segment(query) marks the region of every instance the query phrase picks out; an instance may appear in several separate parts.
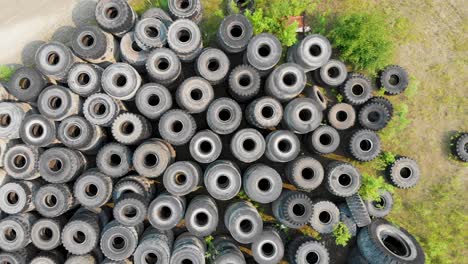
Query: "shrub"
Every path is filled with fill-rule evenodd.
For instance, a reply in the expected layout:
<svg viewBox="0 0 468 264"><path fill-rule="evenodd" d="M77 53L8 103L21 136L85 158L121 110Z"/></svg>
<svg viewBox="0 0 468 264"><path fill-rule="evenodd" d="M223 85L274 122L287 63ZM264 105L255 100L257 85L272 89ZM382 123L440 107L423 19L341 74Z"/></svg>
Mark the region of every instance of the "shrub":
<svg viewBox="0 0 468 264"><path fill-rule="evenodd" d="M335 243L336 245L345 246L349 243L348 242L352 236L347 226L343 222L339 222L334 228L333 231L333 235L335 239Z"/></svg>
<svg viewBox="0 0 468 264"><path fill-rule="evenodd" d="M362 174L362 184L359 190L359 194L364 200L380 202L380 192L383 191L387 191L392 192L394 191L394 187L390 184L386 183L383 177L375 176L371 176L367 174Z"/></svg>

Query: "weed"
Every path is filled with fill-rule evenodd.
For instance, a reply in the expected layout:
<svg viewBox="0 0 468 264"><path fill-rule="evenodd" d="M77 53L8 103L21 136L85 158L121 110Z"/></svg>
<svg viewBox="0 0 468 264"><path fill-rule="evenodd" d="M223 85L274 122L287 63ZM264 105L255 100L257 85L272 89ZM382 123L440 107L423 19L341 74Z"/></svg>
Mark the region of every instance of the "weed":
<svg viewBox="0 0 468 264"><path fill-rule="evenodd" d="M131 0L129 2L132 7L137 14L140 15L150 8L155 7L162 7L162 2L166 2L165 3L167 7L167 0Z"/></svg>
<svg viewBox="0 0 468 264"><path fill-rule="evenodd" d="M0 65L0 80L3 81L9 81L10 77L12 76L15 71L16 70L12 67L4 65Z"/></svg>
<svg viewBox="0 0 468 264"><path fill-rule="evenodd" d="M216 249L214 244L213 241L215 239L211 235L204 238L207 249L205 253L205 258L210 262L214 260L215 258L219 253Z"/></svg>
<svg viewBox="0 0 468 264"><path fill-rule="evenodd" d="M232 12L232 13L236 14L240 13L240 10L236 3L236 1L232 0L227 0L229 1L229 5Z"/></svg>
<svg viewBox="0 0 468 264"><path fill-rule="evenodd" d="M399 103L394 108L394 115L392 120L388 123L387 127L382 130L378 133L382 142L385 142L389 144L398 144L400 138L400 134L411 122L407 117L409 110L408 105L404 103Z"/></svg>
<svg viewBox="0 0 468 264"><path fill-rule="evenodd" d="M338 245L343 246L343 247L347 245L349 241L352 236L348 228L344 223L340 221L333 229L333 233L332 233L335 239L335 244Z"/></svg>
<svg viewBox="0 0 468 264"><path fill-rule="evenodd" d="M210 46L215 40L218 29L224 17L224 8L222 8L223 0L209 0L211 1L202 0L203 10L204 10L203 15L203 19L200 25L200 29L203 36L203 40L204 46Z"/></svg>
<svg viewBox="0 0 468 264"><path fill-rule="evenodd" d="M380 202L380 195L381 191L385 191L394 192L394 187L386 182L383 177L375 176L371 176L367 174L363 173L362 176L362 184L359 190L359 194L364 200Z"/></svg>
<svg viewBox="0 0 468 264"><path fill-rule="evenodd" d="M413 98L417 93L420 83L420 81L415 78L417 77L411 76L409 78L409 84L406 90L405 91L404 95L408 98Z"/></svg>

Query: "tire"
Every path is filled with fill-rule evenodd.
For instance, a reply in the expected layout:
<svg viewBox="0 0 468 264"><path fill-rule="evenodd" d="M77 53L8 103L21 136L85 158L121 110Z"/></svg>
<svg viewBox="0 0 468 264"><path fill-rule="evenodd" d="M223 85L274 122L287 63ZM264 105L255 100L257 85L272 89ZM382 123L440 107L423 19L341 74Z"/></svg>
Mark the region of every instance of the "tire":
<svg viewBox="0 0 468 264"><path fill-rule="evenodd" d="M92 95L101 91L101 78L103 70L102 68L94 64L76 63L70 70L67 83L69 88L75 93L83 97L87 97Z"/></svg>
<svg viewBox="0 0 468 264"><path fill-rule="evenodd" d="M22 140L25 144L37 147L43 147L48 146L53 143L56 139L56 132L58 124L57 122L49 120L49 119L39 114L31 114L24 117L19 132Z"/></svg>
<svg viewBox="0 0 468 264"><path fill-rule="evenodd" d="M0 137L4 139L16 139L20 137L19 131L23 120L26 117L30 114L31 107L29 104L17 103L4 102L0 102Z"/></svg>
<svg viewBox="0 0 468 264"><path fill-rule="evenodd" d="M382 104L378 103L367 103L360 109L358 117L359 122L363 128L370 129L376 131L380 130L386 127L391 118L390 114L386 106Z"/></svg>
<svg viewBox="0 0 468 264"><path fill-rule="evenodd" d="M115 204L113 211L113 215L115 220L124 226L135 226L143 224L143 220L144 221L147 214L148 201L147 197L150 195L145 196L135 193L123 193L120 197Z"/></svg>
<svg viewBox="0 0 468 264"><path fill-rule="evenodd" d="M159 133L163 139L172 145L177 146L183 145L190 141L197 129L197 126L194 118L184 110L172 109L163 114L163 115L160 119L158 127Z"/></svg>
<svg viewBox="0 0 468 264"><path fill-rule="evenodd" d="M225 201L234 198L239 192L241 188L242 184L241 174L239 169L233 162L224 160L217 160L210 164L206 169L204 173L204 184L208 192L211 196L217 200Z"/></svg>
<svg viewBox="0 0 468 264"><path fill-rule="evenodd" d="M310 134L307 140L308 145L311 150L318 154L323 155L329 154L335 152L338 148L340 144L340 136L337 130L330 126L325 125L321 125Z"/></svg>
<svg viewBox="0 0 468 264"><path fill-rule="evenodd" d="M97 93L92 95L87 98L83 105L83 114L86 119L92 124L104 127L110 127L115 119L125 108L120 102L115 100L107 94L103 93Z"/></svg>
<svg viewBox="0 0 468 264"><path fill-rule="evenodd" d="M85 209L81 209L76 212L69 221L64 227L62 233L62 243L65 249L72 254L83 255L91 252L94 248L98 246L100 236L101 232L101 228L105 223L100 222L99 215L91 211Z"/></svg>
<svg viewBox="0 0 468 264"><path fill-rule="evenodd" d="M149 57L150 53L141 49L136 42L134 36L134 32L127 32L122 38L120 42L120 53L122 61L129 64L133 67L140 73L146 72L145 64Z"/></svg>
<svg viewBox="0 0 468 264"><path fill-rule="evenodd" d="M265 155L270 161L277 162L288 162L293 160L299 155L300 149L300 142L298 138L295 134L288 130L278 130L270 133L265 139L266 143L266 148Z"/></svg>
<svg viewBox="0 0 468 264"><path fill-rule="evenodd" d="M149 83L142 86L137 92L135 99L135 103L138 110L143 115L147 118L152 120L156 120L160 118L163 114L171 108L173 103L172 96L167 88L161 85L154 83Z"/></svg>
<svg viewBox="0 0 468 264"><path fill-rule="evenodd" d="M457 138L455 145L455 154L461 161L468 162L468 133L463 133L462 135Z"/></svg>
<svg viewBox="0 0 468 264"><path fill-rule="evenodd" d="M227 75L230 68L230 61L224 52L218 49L212 48L205 48L201 53L197 59L195 65L195 70L198 75L205 79L213 85L219 84L224 81Z"/></svg>
<svg viewBox="0 0 468 264"><path fill-rule="evenodd" d="M120 198L121 198L126 194L137 194L137 197L128 197L130 198L134 198L141 201L143 203L149 202L153 197L155 193L155 186L151 180L145 177L141 176L126 176L119 180L113 189L113 198L114 202L118 202Z"/></svg>
<svg viewBox="0 0 468 264"><path fill-rule="evenodd" d="M231 71L229 78L229 83L228 90L231 96L237 101L242 102L246 102L252 99L258 95L260 91L261 79L258 71L254 68L248 65L239 65Z"/></svg>
<svg viewBox="0 0 468 264"><path fill-rule="evenodd" d="M313 100L319 109L319 110L324 111L326 108L327 110L327 99L320 89L319 88L319 87L314 85L312 88L312 89L305 88L304 91L307 96Z"/></svg>
<svg viewBox="0 0 468 264"><path fill-rule="evenodd" d="M365 129L361 129L354 132L351 137L349 143L348 148L349 152L353 158L359 161L365 162L370 161L376 158L380 154L381 150L381 145L379 136L374 132L370 130Z"/></svg>
<svg viewBox="0 0 468 264"><path fill-rule="evenodd" d="M202 239L188 233L182 233L178 237L174 243L174 250L173 250L170 263L181 263L185 260L187 262L195 264L203 264L205 261L205 251L206 249Z"/></svg>
<svg viewBox="0 0 468 264"><path fill-rule="evenodd" d="M5 153L3 159L3 163L4 169L7 174L13 178L17 180L31 180L40 177L39 170L39 158L42 152L42 149L35 147L23 144L18 144L9 148Z"/></svg>
<svg viewBox="0 0 468 264"><path fill-rule="evenodd" d="M222 151L222 143L220 137L215 133L210 130L203 130L198 132L197 132L191 140L189 146L189 150L191 155L193 159L200 163L211 163L218 159Z"/></svg>
<svg viewBox="0 0 468 264"><path fill-rule="evenodd" d="M382 96L375 96L377 97L373 97L367 102L370 103L379 103L385 105L389 113L390 117L392 117L393 116L394 108L391 102L386 98Z"/></svg>
<svg viewBox="0 0 468 264"><path fill-rule="evenodd" d="M219 236L214 240L215 250L219 253L212 262L215 264L231 263L242 264L246 264L246 262L243 254L240 250L238 246L232 240L232 239L225 236Z"/></svg>
<svg viewBox="0 0 468 264"><path fill-rule="evenodd" d="M66 219L64 218L41 218L32 225L31 233L31 237L32 243L35 246L39 249L45 251L49 251L55 249L61 245L61 233L65 223Z"/></svg>
<svg viewBox="0 0 468 264"><path fill-rule="evenodd" d="M217 206L215 202L211 197L204 195L198 195L193 198L189 204L185 216L185 221L187 229L190 233L198 237L204 237L209 235L213 233L216 229L218 225L218 210Z"/></svg>
<svg viewBox="0 0 468 264"><path fill-rule="evenodd" d="M39 159L39 172L42 178L48 182L53 183L64 183L73 181L77 177L84 171L86 170L87 164L87 159L81 152L61 147L53 147L55 148L50 148L43 152Z"/></svg>
<svg viewBox="0 0 468 264"><path fill-rule="evenodd" d="M98 208L103 206L111 199L113 187L113 183L112 178L106 175L96 171L88 171L82 175L75 181L73 191L75 198L83 207L92 208Z"/></svg>
<svg viewBox="0 0 468 264"><path fill-rule="evenodd" d="M6 86L9 93L15 97L20 101L28 102L32 103L36 102L38 97L40 93L47 84L47 80L43 74L35 68L27 67L21 67L14 72Z"/></svg>
<svg viewBox="0 0 468 264"><path fill-rule="evenodd" d="M284 253L284 244L281 236L279 233L279 231L274 228L264 228L263 232L258 236L252 244L252 254L256 262L260 264L279 263L283 259Z"/></svg>
<svg viewBox="0 0 468 264"><path fill-rule="evenodd" d="M150 8L147 10L141 15L141 19L148 18L154 18L159 20L163 22L167 28L173 23L173 20L172 19L163 9L159 8Z"/></svg>
<svg viewBox="0 0 468 264"><path fill-rule="evenodd" d="M130 65L125 63L115 63L106 68L103 73L101 81L103 89L107 94L116 99L121 100L133 100L137 91L141 87L142 80L140 76L136 70Z"/></svg>
<svg viewBox="0 0 468 264"><path fill-rule="evenodd" d="M91 63L103 63L107 64L114 63L118 60L118 43L111 34L103 32L101 29L95 26L83 26L76 29L72 37L71 41L71 45L74 52L77 56Z"/></svg>
<svg viewBox="0 0 468 264"><path fill-rule="evenodd" d="M330 254L328 250L322 243L308 239L298 245L296 250L292 251L294 252L292 264L313 263L322 264L326 264L330 263Z"/></svg>
<svg viewBox="0 0 468 264"><path fill-rule="evenodd" d="M361 185L361 176L358 170L352 165L348 163L334 161L327 166L326 185L327 188L330 193L336 196L343 197L349 197L357 193Z"/></svg>
<svg viewBox="0 0 468 264"><path fill-rule="evenodd" d="M413 236L404 229L396 226L389 222L383 219L376 219L369 226L360 230L357 241L359 250L364 257L372 264L377 263L387 264L392 263L407 263L420 264L425 263L425 255L422 248Z"/></svg>
<svg viewBox="0 0 468 264"><path fill-rule="evenodd" d="M279 101L272 97L264 96L253 101L247 106L246 110L246 121L253 126L262 129L267 129L271 130L278 126L281 121L283 117L283 107Z"/></svg>
<svg viewBox="0 0 468 264"><path fill-rule="evenodd" d="M282 188L282 181L281 177L278 172L274 169L264 164L257 163L247 168L243 175L243 188L245 192L249 198L258 203L267 204L272 202L278 198L281 194Z"/></svg>
<svg viewBox="0 0 468 264"><path fill-rule="evenodd" d="M137 22L134 31L134 37L136 42L141 49L147 51L157 48L160 48L166 45L167 39L167 28L163 22L155 18L143 18Z"/></svg>
<svg viewBox="0 0 468 264"><path fill-rule="evenodd" d="M154 82L164 85L170 90L174 90L177 85L178 80L181 75L182 68L180 60L177 56L172 50L165 48L159 48L152 51L147 60L146 65L146 69L148 73L149 78Z"/></svg>
<svg viewBox="0 0 468 264"><path fill-rule="evenodd" d="M27 246L29 247L19 249L18 251L11 252L7 252L5 251L0 253L0 259L8 263L12 263L16 264L16 263L20 264L27 263L32 263L33 257L37 250L32 246Z"/></svg>
<svg viewBox="0 0 468 264"><path fill-rule="evenodd" d="M225 17L221 23L218 29L217 34L217 40L220 47L222 49L227 53L233 54L242 52L246 49L253 34L253 28L251 23L245 16L238 14L234 14Z"/></svg>
<svg viewBox="0 0 468 264"><path fill-rule="evenodd" d="M290 101L286 106L284 110L283 120L283 124L293 132L297 134L305 134L310 132L318 128L322 121L323 117L322 112L313 101L312 99L306 98L297 98Z"/></svg>
<svg viewBox="0 0 468 264"><path fill-rule="evenodd" d="M338 103L331 107L331 108L328 113L328 121L332 127L333 127L339 130L345 130L353 126L355 122L356 118L356 113L354 109L351 105L344 103Z"/></svg>
<svg viewBox="0 0 468 264"><path fill-rule="evenodd" d="M391 193L387 191L381 191L380 194L380 201L365 201L368 212L370 216L380 218L386 217L390 212L392 210L393 204L393 198Z"/></svg>
<svg viewBox="0 0 468 264"><path fill-rule="evenodd" d="M136 248L138 244L138 240L143 230L143 224L132 227L128 227L120 225L117 221L114 220L106 225L103 230L101 236L100 243L100 247L102 252L104 256L115 261L119 261L124 260L131 257ZM121 241L124 241L122 246Z"/></svg>
<svg viewBox="0 0 468 264"><path fill-rule="evenodd" d="M395 65L390 65L385 68L380 75L380 86L384 89L387 94L392 95L396 95L402 93L408 87L409 81L409 77L405 69L399 66Z"/></svg>
<svg viewBox="0 0 468 264"><path fill-rule="evenodd" d="M53 42L46 43L39 47L35 55L35 64L37 68L40 72L46 76L59 82L66 83L68 74L70 69L75 63L80 61L73 53L70 48L61 43L53 41Z"/></svg>
<svg viewBox="0 0 468 264"><path fill-rule="evenodd" d="M285 190L278 199L273 202L272 206L272 210L275 217L280 223L289 228L298 229L306 225L312 216L313 210L313 204L310 198L304 193L295 191L291 191Z"/></svg>
<svg viewBox="0 0 468 264"><path fill-rule="evenodd" d="M0 248L4 251L12 252L21 250L27 246L31 241L30 236L32 225L37 219L35 215L31 213L22 213L24 214L10 215L0 220L0 230L2 230L2 234L0 236ZM10 240L8 235L7 230L12 230L16 235L16 239Z"/></svg>
<svg viewBox="0 0 468 264"><path fill-rule="evenodd" d="M81 98L70 90L62 86L54 85L48 87L42 91L38 98L38 102L37 103L39 112L43 115L49 119L56 121L60 121L64 119L69 116L74 115L80 114L82 109L82 102Z"/></svg>
<svg viewBox="0 0 468 264"><path fill-rule="evenodd" d="M328 87L338 87L344 83L348 75L346 66L343 62L336 60L330 60L319 69L315 70L315 78L318 83Z"/></svg>
<svg viewBox="0 0 468 264"><path fill-rule="evenodd" d="M41 183L37 181L16 181L14 182L9 182L0 187L0 196L3 200L0 200L0 208L3 213L11 214L16 214L23 213L34 210L35 206L33 202L33 195L38 189Z"/></svg>
<svg viewBox="0 0 468 264"><path fill-rule="evenodd" d="M348 257L347 264L369 264L369 263L360 252L358 248L359 247L354 247Z"/></svg>
<svg viewBox="0 0 468 264"><path fill-rule="evenodd" d="M261 76L265 76L277 65L280 60L282 53L282 47L280 42L277 37L271 34L267 33L262 33L251 38L248 44L246 53L244 55L244 62L252 66L258 70Z"/></svg>
<svg viewBox="0 0 468 264"><path fill-rule="evenodd" d="M99 126L93 125L82 116L70 116L63 120L58 127L57 136L62 143L69 148L78 149L83 151L87 150L87 151L95 149L100 146L103 140L102 139L105 135L103 130Z"/></svg>
<svg viewBox="0 0 468 264"><path fill-rule="evenodd" d="M230 144L231 152L236 159L245 163L251 163L261 158L265 151L266 147L266 143L261 133L254 129L246 128L237 131L232 138Z"/></svg>
<svg viewBox="0 0 468 264"><path fill-rule="evenodd" d="M344 223L347 227L352 237L357 235L357 226L349 209L346 203L342 203L344 204L339 204L338 207L340 211L340 221Z"/></svg>
<svg viewBox="0 0 468 264"><path fill-rule="evenodd" d="M132 166L132 156L133 154L129 147L122 144L117 143L113 142L103 146L97 154L96 159L96 165L100 172L113 178L121 177L127 174L130 170Z"/></svg>
<svg viewBox="0 0 468 264"><path fill-rule="evenodd" d="M37 254L31 261L30 263L33 264L39 264L43 263L52 264L64 263L65 261L64 255L60 252L56 250L54 251L42 251Z"/></svg>
<svg viewBox="0 0 468 264"><path fill-rule="evenodd" d="M68 185L64 184L48 184L40 187L34 195L33 199L36 211L42 215L42 216L51 218L60 216L72 209L75 204L75 200L73 196L73 191Z"/></svg>
<svg viewBox="0 0 468 264"><path fill-rule="evenodd" d="M148 219L151 225L155 228L162 230L170 230L173 228L184 218L186 206L186 201L184 197L174 196L167 193L162 193L153 200L150 204L148 208Z"/></svg>
<svg viewBox="0 0 468 264"><path fill-rule="evenodd" d="M178 161L169 166L164 173L163 178L163 183L166 190L173 195L179 196L183 196L195 191L201 183L202 179L202 171L200 167L197 163L188 161Z"/></svg>
<svg viewBox="0 0 468 264"><path fill-rule="evenodd" d="M178 88L175 94L176 101L180 108L185 109L189 113L200 113L205 111L208 107L211 102L214 98L214 93L213 88L209 82L204 79L200 77L192 77L185 80Z"/></svg>
<svg viewBox="0 0 468 264"><path fill-rule="evenodd" d="M184 19L180 19L172 23L168 30L168 44L171 49L177 54L181 61L186 62L192 62L201 52L203 47L202 38L199 26L190 20Z"/></svg>
<svg viewBox="0 0 468 264"><path fill-rule="evenodd" d="M139 244L134 254L134 260L135 264L145 264L147 263L146 259L154 255L158 258L157 259L163 263L169 263L171 255L172 246L173 240L173 234L171 230L167 231L161 231L154 228L150 227L145 230L142 240L141 238Z"/></svg>
<svg viewBox="0 0 468 264"><path fill-rule="evenodd" d="M305 69L306 72L312 71L321 67L326 64L329 60L331 56L332 52L332 48L329 41L326 37L316 34L312 34L314 35L309 35L293 46L288 50L287 58L288 62L293 62L298 64Z"/></svg>
<svg viewBox="0 0 468 264"><path fill-rule="evenodd" d="M152 131L152 127L149 121L144 117L140 115L129 112L125 112L117 116L114 120L111 128L113 137L117 142L128 145L136 145L143 141L151 136Z"/></svg>
<svg viewBox="0 0 468 264"><path fill-rule="evenodd" d="M359 194L355 194L349 197L346 197L346 203L348 207L354 221L358 227L363 227L368 225L372 222L371 221L367 208L364 202Z"/></svg>
<svg viewBox="0 0 468 264"><path fill-rule="evenodd" d="M341 89L341 93L343 94L344 100L348 103L352 105L359 105L363 104L369 100L372 96L372 86L371 82L368 78L361 74L355 73L351 73L348 78L343 85Z"/></svg>
<svg viewBox="0 0 468 264"><path fill-rule="evenodd" d="M174 20L183 19L188 19L198 24L201 22L203 13L201 1L199 0L168 0L168 10Z"/></svg>
<svg viewBox="0 0 468 264"><path fill-rule="evenodd" d="M175 151L171 145L164 141L160 139L151 139L146 141L140 145L136 148L133 154L133 168L137 171L139 175L144 176L148 178L156 178L162 175L167 168L174 162L175 158Z"/></svg>
<svg viewBox="0 0 468 264"><path fill-rule="evenodd" d="M332 233L334 228L340 221L340 213L338 207L333 203L329 201L320 201L315 203L314 203L312 216L310 220L310 224L314 230L322 234L327 234Z"/></svg>
<svg viewBox="0 0 468 264"><path fill-rule="evenodd" d="M233 238L238 242L244 244L251 243L262 233L263 229L263 222L257 210L251 203L244 201L239 202L231 203L227 208L225 212L224 219L224 223Z"/></svg>
<svg viewBox="0 0 468 264"><path fill-rule="evenodd" d="M309 192L314 190L320 186L324 178L324 169L321 163L317 160L312 157L308 156L300 156L286 165L285 173L288 181L300 190L303 190Z"/></svg>
<svg viewBox="0 0 468 264"><path fill-rule="evenodd" d="M97 22L100 27L106 31L111 33L119 37L123 36L127 32L131 30L136 22L137 16L130 6L127 1L121 0L105 0L99 2L96 7L95 11L95 15Z"/></svg>
<svg viewBox="0 0 468 264"><path fill-rule="evenodd" d="M232 133L236 131L240 125L242 120L242 112L241 108L237 102L227 97L223 97L212 101L207 110L206 117L206 121L210 129L216 133L222 135L227 135Z"/></svg>
<svg viewBox="0 0 468 264"><path fill-rule="evenodd" d="M246 1L236 0L229 0L227 1L226 2L226 8L227 14L231 15L239 13L243 14L246 10L250 10L252 13L254 10L255 1L253 0ZM234 5L237 8L233 8Z"/></svg>
<svg viewBox="0 0 468 264"><path fill-rule="evenodd" d="M398 188L405 189L414 187L418 182L420 178L421 173L418 165L415 160L405 157L398 157L395 161L389 168L387 175L391 183Z"/></svg>
<svg viewBox="0 0 468 264"><path fill-rule="evenodd" d="M306 76L304 71L299 65L292 63L285 63L276 68L269 76L265 84L265 93L270 96L274 97L280 101L285 102L290 100L297 96L304 90L306 83Z"/></svg>
<svg viewBox="0 0 468 264"><path fill-rule="evenodd" d="M69 254L64 264L79 264L84 263L95 264L99 263L99 259L93 254L77 255Z"/></svg>

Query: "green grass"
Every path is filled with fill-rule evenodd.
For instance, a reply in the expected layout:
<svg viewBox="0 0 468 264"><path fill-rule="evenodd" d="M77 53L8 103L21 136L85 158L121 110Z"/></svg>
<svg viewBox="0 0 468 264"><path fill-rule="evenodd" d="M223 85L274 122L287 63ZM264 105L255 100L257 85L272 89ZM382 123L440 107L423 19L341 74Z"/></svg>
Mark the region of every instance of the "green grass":
<svg viewBox="0 0 468 264"><path fill-rule="evenodd" d="M335 239L335 243L336 245L345 246L347 245L352 236L347 226L343 222L339 222L333 229L333 231L332 233Z"/></svg>
<svg viewBox="0 0 468 264"><path fill-rule="evenodd" d="M9 80L12 75L14 74L15 70L13 67L8 66L4 65L0 65L0 80L5 82Z"/></svg>

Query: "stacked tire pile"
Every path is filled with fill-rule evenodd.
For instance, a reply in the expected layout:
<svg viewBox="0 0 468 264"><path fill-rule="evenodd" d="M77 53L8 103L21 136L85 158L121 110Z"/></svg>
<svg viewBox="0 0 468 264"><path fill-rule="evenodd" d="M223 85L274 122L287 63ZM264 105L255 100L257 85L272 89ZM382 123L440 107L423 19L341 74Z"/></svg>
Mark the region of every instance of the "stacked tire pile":
<svg viewBox="0 0 468 264"><path fill-rule="evenodd" d="M36 68L23 67L17 70L7 85L0 106L0 123L2 174L1 179L0 262L8 263L203 263L210 261L217 263L277 263L284 259L292 263L333 263L335 256L325 245L294 231L308 225L326 237L341 220L357 238L357 246L352 253L350 263L424 263L424 254L412 235L382 219L391 211L392 195L383 191L380 203L363 201L358 192L361 185L361 174L352 164L332 160L322 155L345 151L358 161L370 161L380 154L380 141L376 131L385 127L392 115L392 104L383 97L372 97L372 82L362 74L350 73L342 62L332 59L330 42L321 35L308 35L287 52L287 62L280 64L283 48L275 36L265 33L254 36L252 26L245 16L237 14L226 17L219 26L217 47L204 48L198 24L202 17L202 8L199 0L169 0L169 14L158 8L149 9L139 18L125 0L101 0L96 7L97 26L80 27L75 30L70 48L58 42L45 43L36 53ZM401 156L388 170L389 180L399 188L412 188L419 179L418 165L412 160ZM400 94L407 87L408 77L402 67L390 66L382 72L380 82L389 94ZM326 98L317 86L307 86L311 81L325 88L338 87L347 102L328 106ZM258 206L269 209L276 222L263 222ZM253 258L242 253L239 246L250 248ZM213 235L215 240L208 246L204 238ZM239 199L241 190L249 199Z"/></svg>

